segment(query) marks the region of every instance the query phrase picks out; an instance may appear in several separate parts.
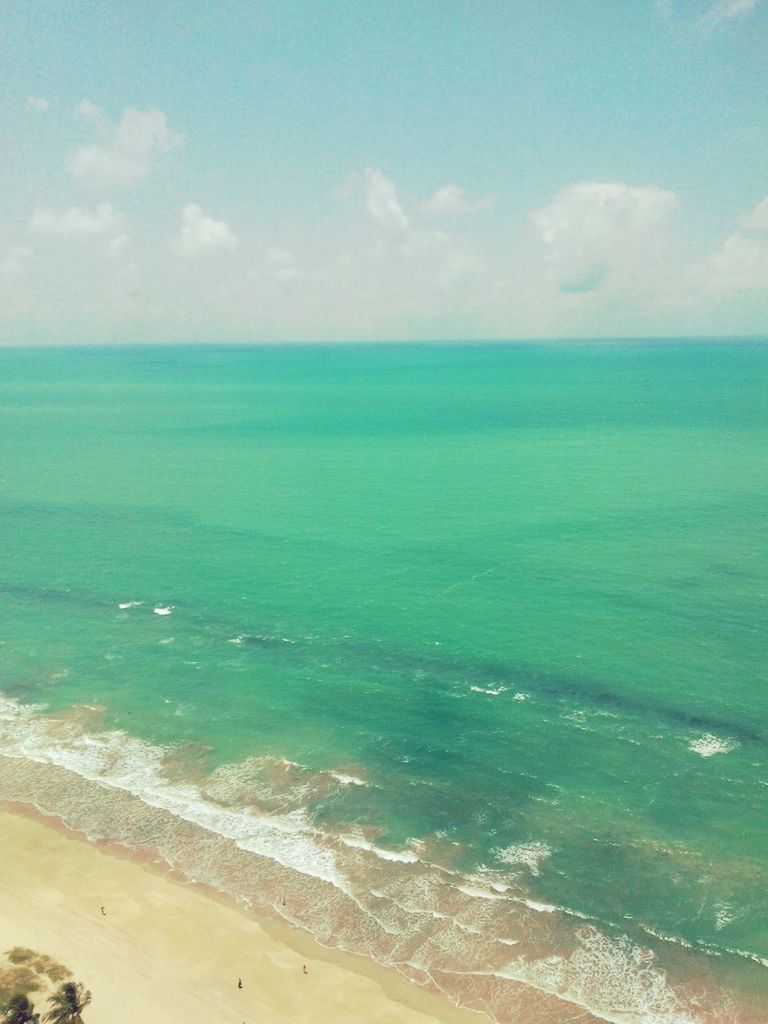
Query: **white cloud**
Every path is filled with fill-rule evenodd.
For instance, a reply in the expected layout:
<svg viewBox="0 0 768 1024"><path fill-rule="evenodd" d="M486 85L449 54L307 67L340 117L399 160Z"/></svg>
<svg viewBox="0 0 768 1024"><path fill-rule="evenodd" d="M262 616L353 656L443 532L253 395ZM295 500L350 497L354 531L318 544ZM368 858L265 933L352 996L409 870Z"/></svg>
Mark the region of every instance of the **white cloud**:
<svg viewBox="0 0 768 1024"><path fill-rule="evenodd" d="M26 246L14 246L0 256L0 305L5 323L14 325L11 329L15 338L20 327L27 324L35 312L32 285L28 271L30 265L34 259L34 251Z"/></svg>
<svg viewBox="0 0 768 1024"><path fill-rule="evenodd" d="M389 179L378 169L368 167L365 172L365 195L369 214L379 229L386 235L392 237L401 237L409 230L410 223L398 200L394 183Z"/></svg>
<svg viewBox="0 0 768 1024"><path fill-rule="evenodd" d="M107 247L107 251L110 258L117 260L122 257L131 240L129 235L125 233L121 233L111 240Z"/></svg>
<svg viewBox="0 0 768 1024"><path fill-rule="evenodd" d="M756 10L761 0L716 0L704 14L690 22L685 11L685 5L677 3L676 0L653 0L653 5L664 20L671 24L675 20L681 20L692 25L705 33L709 33L737 18L751 14Z"/></svg>
<svg viewBox="0 0 768 1024"><path fill-rule="evenodd" d="M361 175L356 171L347 175L343 181L338 186L332 190L331 195L338 200L344 200L355 194L359 187Z"/></svg>
<svg viewBox="0 0 768 1024"><path fill-rule="evenodd" d="M29 109L39 113L43 113L47 111L50 105L49 101L46 99L35 95L31 95L27 97L26 103L28 108Z"/></svg>
<svg viewBox="0 0 768 1024"><path fill-rule="evenodd" d="M113 307L127 314L133 313L142 296L143 282L141 270L135 262L129 261L118 266L113 275L106 283L106 290L109 301Z"/></svg>
<svg viewBox="0 0 768 1024"><path fill-rule="evenodd" d="M745 230L752 231L768 231L768 196L752 210L741 218L741 225Z"/></svg>
<svg viewBox="0 0 768 1024"><path fill-rule="evenodd" d="M396 184L376 168L368 168L365 172L365 193L368 211L381 236L393 245L376 245L372 248L358 251L352 259L359 261L359 273L370 275L367 288L384 292L389 289L403 295L412 291L450 290L450 286L475 273L479 264L472 253L441 231L421 229L413 226L398 198ZM463 199L451 191L450 198L443 197L444 209Z"/></svg>
<svg viewBox="0 0 768 1024"><path fill-rule="evenodd" d="M69 168L73 176L83 184L95 187L132 187L148 176L156 156L170 150L181 142L182 136L168 128L165 114L158 110L140 111L128 107L115 126L111 126L103 111L89 100L83 100L76 108L76 113L88 122L101 137L101 141L78 147L69 157Z"/></svg>
<svg viewBox="0 0 768 1024"><path fill-rule="evenodd" d="M61 238L81 238L105 236L120 229L124 223L124 217L109 204L100 202L93 210L72 206L62 210L37 209L29 222L29 230L35 234Z"/></svg>
<svg viewBox="0 0 768 1024"><path fill-rule="evenodd" d="M423 205L424 211L433 216L456 216L482 210L490 206L490 198L483 198L476 200L470 200L464 188L456 184L449 184L438 189L433 195L429 197Z"/></svg>
<svg viewBox="0 0 768 1024"><path fill-rule="evenodd" d="M454 335L470 310L481 307L488 290L488 270L485 262L465 241L443 231L423 228L413 223L400 201L396 184L377 168L371 167L365 171L363 182L366 211L376 231L328 262L326 266L310 280L308 275L305 279L314 292L313 324L320 324L327 337L332 324L347 337L416 337L429 322L434 332L445 337Z"/></svg>
<svg viewBox="0 0 768 1024"><path fill-rule="evenodd" d="M108 120L104 112L98 106L88 99L83 99L75 108L74 114L91 123L99 130L104 131L108 130Z"/></svg>
<svg viewBox="0 0 768 1024"><path fill-rule="evenodd" d="M24 277L27 267L34 257L34 253L31 248L24 246L15 246L8 250L0 261L0 276L5 284L15 283Z"/></svg>
<svg viewBox="0 0 768 1024"><path fill-rule="evenodd" d="M47 205L34 211L27 231L0 245L0 302L6 322L0 340L56 340L67 334L73 338L196 340L227 337L252 339L605 336L612 333L758 333L768 311L768 235L768 199L747 210L715 243L694 252L700 233L675 235L677 196L659 186L579 181L548 197L521 230L500 225L491 237L473 229L459 232L456 220L428 221L423 207L410 207L400 198L407 190L373 167L353 178L354 197L342 214L331 208L322 231L301 234L291 226L267 239L245 232L228 203L220 218L200 205L177 203L169 232L159 209L153 224L132 213L130 224L114 207L128 207L123 202ZM444 186L438 206L447 211L474 201L459 186ZM96 127L102 112L87 104L79 114Z"/></svg>
<svg viewBox="0 0 768 1024"><path fill-rule="evenodd" d="M540 232L556 282L563 291L582 292L596 290L608 275L615 273L631 274L650 265L654 254L661 244L664 224L678 201L674 193L651 185L635 187L620 183L585 182L572 185L560 191L547 206L533 214L531 219Z"/></svg>
<svg viewBox="0 0 768 1024"><path fill-rule="evenodd" d="M739 233L733 233L727 238L719 251L693 270L693 277L703 291L708 294L713 293L720 295L742 292L757 291L765 292L768 287L768 245Z"/></svg>
<svg viewBox="0 0 768 1024"><path fill-rule="evenodd" d="M295 254L290 250L275 246L271 246L266 249L265 254L268 264L275 279L284 284L292 282L302 275L297 267Z"/></svg>
<svg viewBox="0 0 768 1024"><path fill-rule="evenodd" d="M182 221L181 235L174 246L175 251L183 257L193 259L217 252L233 252L237 245L237 239L229 225L225 222L216 220L208 215L196 204L189 204L181 211Z"/></svg>
<svg viewBox="0 0 768 1024"><path fill-rule="evenodd" d="M748 14L754 11L758 4L758 0L720 0L701 19L700 24L706 29L712 29L739 16Z"/></svg>

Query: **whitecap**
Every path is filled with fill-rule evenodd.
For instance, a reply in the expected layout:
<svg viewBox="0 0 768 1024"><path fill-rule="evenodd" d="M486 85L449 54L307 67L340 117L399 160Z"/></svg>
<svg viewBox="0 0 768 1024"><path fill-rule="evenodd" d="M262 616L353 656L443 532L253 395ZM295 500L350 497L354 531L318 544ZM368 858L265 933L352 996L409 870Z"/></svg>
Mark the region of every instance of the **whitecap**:
<svg viewBox="0 0 768 1024"><path fill-rule="evenodd" d="M528 899L523 899L523 902L528 908L541 913L553 913L557 911L558 907L554 905L540 902Z"/></svg>
<svg viewBox="0 0 768 1024"><path fill-rule="evenodd" d="M715 927L718 931L726 927L734 921L736 916L731 907L726 904L718 904L714 909Z"/></svg>
<svg viewBox="0 0 768 1024"><path fill-rule="evenodd" d="M174 606L168 606L158 605L153 608L154 614L162 616L166 616L171 614Z"/></svg>
<svg viewBox="0 0 768 1024"><path fill-rule="evenodd" d="M750 951L737 948L723 947L724 951L744 959L760 964L765 967L768 967L768 959Z"/></svg>
<svg viewBox="0 0 768 1024"><path fill-rule="evenodd" d="M698 754L703 757L708 757L718 754L730 752L738 746L738 742L731 738L721 738L711 733L705 733L691 741L688 745L688 749Z"/></svg>
<svg viewBox="0 0 768 1024"><path fill-rule="evenodd" d="M695 949L694 945L690 942L682 937L670 934L657 930L646 924L640 923L640 926L644 932L664 942L668 942L691 950Z"/></svg>
<svg viewBox="0 0 768 1024"><path fill-rule="evenodd" d="M543 842L534 841L518 844L512 844L495 852L498 859L507 864L514 865L518 864L526 866L533 875L539 876L542 862L551 857L551 849Z"/></svg>
<svg viewBox="0 0 768 1024"><path fill-rule="evenodd" d="M501 900L505 898L497 892L487 890L476 886L465 884L460 884L455 886L458 891L470 897L479 898L489 900Z"/></svg>
<svg viewBox="0 0 768 1024"><path fill-rule="evenodd" d="M136 601L133 600L129 601L117 603L120 610L125 610L129 609L143 605L144 601Z"/></svg>
<svg viewBox="0 0 768 1024"><path fill-rule="evenodd" d="M351 848L364 850L372 853L382 860L405 863L416 863L420 860L417 855L410 850L398 851L386 850L371 843L360 835L345 835L343 834L338 837L344 845Z"/></svg>
<svg viewBox="0 0 768 1024"><path fill-rule="evenodd" d="M334 779L343 785L365 786L368 784L363 780L356 776L340 772L333 771L329 773Z"/></svg>

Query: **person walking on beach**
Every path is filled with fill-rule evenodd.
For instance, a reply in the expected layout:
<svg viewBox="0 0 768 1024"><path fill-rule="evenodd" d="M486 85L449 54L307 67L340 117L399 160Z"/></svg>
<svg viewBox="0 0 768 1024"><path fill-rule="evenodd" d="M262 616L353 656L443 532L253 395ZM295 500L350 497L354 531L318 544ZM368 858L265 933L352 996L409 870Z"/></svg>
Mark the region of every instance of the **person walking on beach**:
<svg viewBox="0 0 768 1024"><path fill-rule="evenodd" d="M238 989L242 989L243 987L243 983L241 978L238 978L238 983L237 985Z"/></svg>

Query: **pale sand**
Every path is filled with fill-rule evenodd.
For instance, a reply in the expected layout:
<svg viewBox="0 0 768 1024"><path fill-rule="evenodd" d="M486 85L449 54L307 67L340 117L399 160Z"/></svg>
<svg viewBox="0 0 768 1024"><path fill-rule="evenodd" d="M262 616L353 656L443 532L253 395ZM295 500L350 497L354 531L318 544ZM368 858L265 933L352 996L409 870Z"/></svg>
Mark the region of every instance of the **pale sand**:
<svg viewBox="0 0 768 1024"><path fill-rule="evenodd" d="M84 1014L86 1024L213 1024L436 1024L484 1024L485 1015L455 1008L439 995L424 991L393 972L362 959L322 948L310 938L272 922L262 922L196 889L19 814L0 811L0 953L15 946L27 946L64 964L93 992L93 1001Z"/></svg>

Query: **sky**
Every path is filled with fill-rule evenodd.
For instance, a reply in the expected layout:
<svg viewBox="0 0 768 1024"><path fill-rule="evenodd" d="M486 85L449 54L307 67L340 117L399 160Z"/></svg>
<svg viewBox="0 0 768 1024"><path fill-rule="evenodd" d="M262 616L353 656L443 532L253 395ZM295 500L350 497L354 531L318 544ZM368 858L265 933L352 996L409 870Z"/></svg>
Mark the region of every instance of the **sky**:
<svg viewBox="0 0 768 1024"><path fill-rule="evenodd" d="M768 334L768 0L163 0L77 0L4 0L0 22L0 344L597 338L667 336L760 336Z"/></svg>

